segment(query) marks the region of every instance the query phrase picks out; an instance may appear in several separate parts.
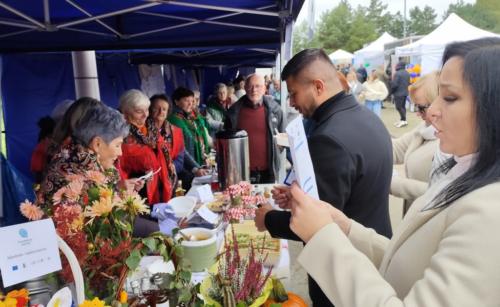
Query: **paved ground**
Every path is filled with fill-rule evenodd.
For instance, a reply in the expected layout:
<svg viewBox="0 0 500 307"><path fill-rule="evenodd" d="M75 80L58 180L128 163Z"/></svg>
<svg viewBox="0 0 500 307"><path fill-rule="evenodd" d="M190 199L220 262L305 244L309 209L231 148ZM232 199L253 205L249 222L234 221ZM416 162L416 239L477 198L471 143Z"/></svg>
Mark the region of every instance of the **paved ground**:
<svg viewBox="0 0 500 307"><path fill-rule="evenodd" d="M291 262L291 281L288 290L296 293L306 300L309 305L311 305L308 294L308 290L306 273L296 261L296 257L300 252L302 248L302 243L291 241L289 241L289 246ZM397 137L409 131L419 124L421 119L416 116L416 113L407 112L407 116L408 126L401 128L394 127L393 123L399 120L399 115L392 104L384 103L385 108L382 111L382 119L384 123L393 137ZM397 198L390 196L390 212L393 229L399 225L402 215L402 199Z"/></svg>

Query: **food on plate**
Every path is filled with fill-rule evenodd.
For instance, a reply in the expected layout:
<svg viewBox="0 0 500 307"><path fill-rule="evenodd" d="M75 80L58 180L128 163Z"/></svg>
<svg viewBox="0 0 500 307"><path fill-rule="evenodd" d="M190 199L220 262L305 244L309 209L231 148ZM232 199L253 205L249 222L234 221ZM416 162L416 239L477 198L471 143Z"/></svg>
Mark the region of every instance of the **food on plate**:
<svg viewBox="0 0 500 307"><path fill-rule="evenodd" d="M258 249L262 249L274 251L279 251L280 247L280 241L277 239L271 237L265 233L263 234L253 235L246 233L236 233L236 239L240 248L247 248L250 246L250 242L252 242L254 248ZM263 245L264 242L264 247Z"/></svg>

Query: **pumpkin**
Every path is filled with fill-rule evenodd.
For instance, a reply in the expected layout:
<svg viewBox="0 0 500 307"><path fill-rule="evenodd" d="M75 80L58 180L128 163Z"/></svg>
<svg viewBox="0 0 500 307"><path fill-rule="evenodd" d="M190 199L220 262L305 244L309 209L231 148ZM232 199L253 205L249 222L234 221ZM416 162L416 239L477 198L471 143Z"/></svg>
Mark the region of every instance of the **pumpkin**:
<svg viewBox="0 0 500 307"><path fill-rule="evenodd" d="M286 301L282 302L278 302L271 298L267 300L263 306L266 307L275 307L279 306L286 307L304 307L308 306L306 302L299 296L291 292L287 292L288 299Z"/></svg>
<svg viewBox="0 0 500 307"><path fill-rule="evenodd" d="M272 278L273 287L270 298L264 303L263 307L275 307L279 306L284 307L304 307L308 306L302 298L296 294L291 292L286 292L281 282L277 278Z"/></svg>

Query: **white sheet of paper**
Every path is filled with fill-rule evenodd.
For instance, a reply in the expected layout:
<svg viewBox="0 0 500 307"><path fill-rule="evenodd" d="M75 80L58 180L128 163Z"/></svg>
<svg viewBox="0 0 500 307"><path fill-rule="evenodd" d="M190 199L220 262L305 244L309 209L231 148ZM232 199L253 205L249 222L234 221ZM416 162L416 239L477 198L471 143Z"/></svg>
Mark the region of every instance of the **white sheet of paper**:
<svg viewBox="0 0 500 307"><path fill-rule="evenodd" d="M304 128L302 116L298 116L294 120L290 122L286 128L286 131L288 135L290 145L290 149L293 163L293 167L296 179L303 191L314 198L319 199L314 170L309 151L307 139Z"/></svg>
<svg viewBox="0 0 500 307"><path fill-rule="evenodd" d="M206 221L212 224L214 224L218 221L219 215L211 211L207 206L208 205L203 205L197 210L197 214L201 217Z"/></svg>
<svg viewBox="0 0 500 307"><path fill-rule="evenodd" d="M0 228L0 240L2 246L8 248L0 248L0 268L4 286L7 287L57 271L61 270L61 263L54 224L51 219L45 219L37 221L19 224Z"/></svg>
<svg viewBox="0 0 500 307"><path fill-rule="evenodd" d="M209 202L214 200L214 196L211 189L211 186L207 184L201 186L196 189L198 195L197 195L200 202L204 203Z"/></svg>

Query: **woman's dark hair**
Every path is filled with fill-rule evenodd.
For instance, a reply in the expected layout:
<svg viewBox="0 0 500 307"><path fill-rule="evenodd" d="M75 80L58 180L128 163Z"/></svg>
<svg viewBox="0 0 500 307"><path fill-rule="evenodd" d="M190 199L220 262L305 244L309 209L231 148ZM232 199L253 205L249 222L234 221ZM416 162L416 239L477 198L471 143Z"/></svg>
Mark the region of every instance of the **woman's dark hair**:
<svg viewBox="0 0 500 307"><path fill-rule="evenodd" d="M45 116L41 118L40 118L37 124L40 129L38 137L38 142L39 142L45 138L51 136L54 130L54 128L56 124L55 120L53 119L49 116Z"/></svg>
<svg viewBox="0 0 500 307"><path fill-rule="evenodd" d="M194 97L194 92L184 87L177 87L179 88L175 89L172 95L172 99L174 102L179 100L185 97Z"/></svg>
<svg viewBox="0 0 500 307"><path fill-rule="evenodd" d="M53 137L54 141L57 145L61 145L66 138L72 135L74 128L78 121L82 118L91 110L99 106L105 105L100 101L93 98L87 97L82 97L75 101L69 108L65 113L63 117L56 126Z"/></svg>
<svg viewBox="0 0 500 307"><path fill-rule="evenodd" d="M149 112L150 115L151 117L152 113L153 108L157 101L162 100L163 100L168 103L168 108L167 117L171 115L173 111L173 107L172 103L166 94L156 94L150 97L150 99L151 105L150 103Z"/></svg>
<svg viewBox="0 0 500 307"><path fill-rule="evenodd" d="M474 110L478 144L477 145L477 156L474 164L462 175L451 183L435 197L427 209L445 208L456 200L470 192L500 180L500 38L485 38L464 42L454 43L447 46L443 56L443 65L450 59L454 57L463 58L463 79L469 86L472 92L474 103ZM447 172L455 165L454 160L450 159L440 167L441 171Z"/></svg>

